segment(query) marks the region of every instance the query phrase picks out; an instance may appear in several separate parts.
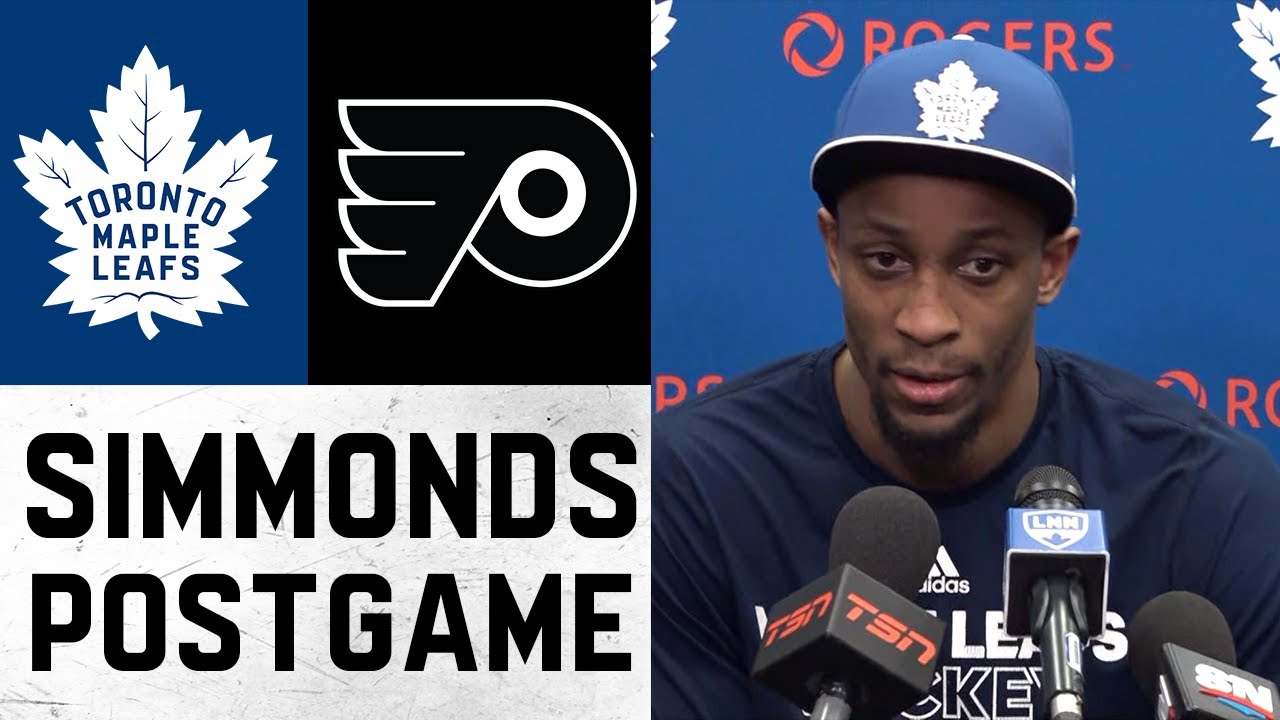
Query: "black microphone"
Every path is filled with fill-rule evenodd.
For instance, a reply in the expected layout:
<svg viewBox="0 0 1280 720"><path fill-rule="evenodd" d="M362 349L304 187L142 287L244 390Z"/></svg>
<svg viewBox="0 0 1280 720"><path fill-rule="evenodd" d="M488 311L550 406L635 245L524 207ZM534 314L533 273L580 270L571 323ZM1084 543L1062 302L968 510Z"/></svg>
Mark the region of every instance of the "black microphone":
<svg viewBox="0 0 1280 720"><path fill-rule="evenodd" d="M1046 716L1051 720L1082 720L1084 695L1083 648L1088 638L1100 636L1104 630L1109 560L1101 511L1084 509L1084 491L1071 472L1056 466L1039 466L1027 473L1018 484L1014 500L1015 508L1009 510L1004 575L1005 634L1014 637L1031 637L1040 650L1043 674L1041 684Z"/></svg>
<svg viewBox="0 0 1280 720"><path fill-rule="evenodd" d="M751 676L809 714L815 720L847 720L855 711L859 720L890 720L929 695L946 624L905 598L914 596L927 575L941 543L936 514L920 496L906 488L883 486L862 491L845 504L834 523L829 553L829 572L778 602L770 610Z"/></svg>
<svg viewBox="0 0 1280 720"><path fill-rule="evenodd" d="M1157 720L1273 720L1278 692L1274 682L1235 668L1237 660L1231 629L1221 611L1209 600L1188 591L1170 591L1151 599L1135 613L1128 630L1131 669L1144 694L1153 705Z"/></svg>

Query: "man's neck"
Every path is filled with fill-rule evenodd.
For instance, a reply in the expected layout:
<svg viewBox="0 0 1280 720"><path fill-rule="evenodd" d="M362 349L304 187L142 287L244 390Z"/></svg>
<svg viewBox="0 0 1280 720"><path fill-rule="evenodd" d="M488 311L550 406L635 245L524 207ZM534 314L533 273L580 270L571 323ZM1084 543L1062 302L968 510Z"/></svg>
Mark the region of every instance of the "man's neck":
<svg viewBox="0 0 1280 720"><path fill-rule="evenodd" d="M855 441L870 460L905 484L926 491L953 491L976 483L998 467L1021 443L1034 419L1039 399L1039 372L1033 346L1021 362L1006 394L981 425L976 435L955 458L949 458L942 467L932 468L917 466L904 460L886 440L873 411L866 386L846 347L837 355L832 372L838 403L847 428Z"/></svg>

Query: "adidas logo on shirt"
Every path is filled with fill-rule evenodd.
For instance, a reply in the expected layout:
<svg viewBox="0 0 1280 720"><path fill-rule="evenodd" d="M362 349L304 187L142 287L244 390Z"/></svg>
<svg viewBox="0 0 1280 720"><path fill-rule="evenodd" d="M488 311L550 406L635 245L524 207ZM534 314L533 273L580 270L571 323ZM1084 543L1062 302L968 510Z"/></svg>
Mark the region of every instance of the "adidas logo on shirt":
<svg viewBox="0 0 1280 720"><path fill-rule="evenodd" d="M935 562L930 569L929 573L918 593L927 594L967 594L970 590L970 584L968 580L961 577L944 546L939 546Z"/></svg>

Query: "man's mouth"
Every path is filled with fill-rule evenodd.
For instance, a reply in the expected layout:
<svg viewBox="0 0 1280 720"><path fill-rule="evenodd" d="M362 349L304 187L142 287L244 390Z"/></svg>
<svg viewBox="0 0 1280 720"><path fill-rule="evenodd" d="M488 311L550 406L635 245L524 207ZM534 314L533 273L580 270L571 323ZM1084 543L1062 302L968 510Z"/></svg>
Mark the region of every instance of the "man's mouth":
<svg viewBox="0 0 1280 720"><path fill-rule="evenodd" d="M942 406L955 399L962 389L969 376L964 374L953 374L908 370L891 371L890 375L893 385L904 398L913 404L923 406Z"/></svg>

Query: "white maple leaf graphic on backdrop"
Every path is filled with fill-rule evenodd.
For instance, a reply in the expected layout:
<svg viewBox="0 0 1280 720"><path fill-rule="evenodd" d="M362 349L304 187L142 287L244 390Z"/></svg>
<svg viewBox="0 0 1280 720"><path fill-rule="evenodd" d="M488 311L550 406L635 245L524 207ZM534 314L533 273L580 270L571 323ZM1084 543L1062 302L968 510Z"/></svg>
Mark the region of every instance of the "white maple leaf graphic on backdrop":
<svg viewBox="0 0 1280 720"><path fill-rule="evenodd" d="M159 68L147 47L143 48L133 68L123 67L119 89L108 85L105 111L90 110L101 140L95 144L106 168L100 168L73 142L65 144L47 129L40 141L20 135L24 156L14 161L28 180L23 188L48 208L40 219L61 233L55 242L72 249L50 263L68 276L45 301L44 306L71 303L69 314L92 312L90 327L135 315L148 340L159 334L153 314L200 326L200 312L221 314L221 303L247 306L247 302L223 276L241 262L220 250L236 241L229 235L251 218L244 208L266 189L264 179L277 162L268 156L271 135L251 141L244 130L226 144L218 140L196 164L187 167L194 145L190 140L201 111L186 111L184 86L171 87L169 67ZM184 265L173 265L161 280L161 254L192 259L199 276L183 280ZM111 229L116 248L95 250L95 230ZM144 224L161 228L148 249L143 249ZM126 225L136 234L136 249L119 246ZM187 245L183 225L197 223L193 240ZM166 226L179 249L164 249ZM116 275L116 263L123 259L127 280ZM155 188L148 205L142 197L148 184ZM166 192L175 200L162 209Z"/></svg>
<svg viewBox="0 0 1280 720"><path fill-rule="evenodd" d="M676 19L670 15L673 0L665 0L661 2L651 0L652 5L651 20L651 71L657 68L655 59L657 53L667 46L669 42L667 35L676 23Z"/></svg>
<svg viewBox="0 0 1280 720"><path fill-rule="evenodd" d="M1263 91L1273 95L1256 106L1269 116L1252 137L1252 141L1271 139L1270 148L1280 146L1280 65L1276 60L1280 53L1280 10L1268 8L1261 0L1256 0L1253 8L1237 3L1238 19L1232 26L1241 39L1238 47L1253 60L1252 72L1264 81Z"/></svg>
<svg viewBox="0 0 1280 720"><path fill-rule="evenodd" d="M970 142L984 137L982 130L985 117L997 103L998 93L990 87L978 88L976 76L964 61L955 61L943 70L936 82L928 79L920 80L914 87L914 93L921 108L921 122L916 129L932 137L945 137L950 141Z"/></svg>

